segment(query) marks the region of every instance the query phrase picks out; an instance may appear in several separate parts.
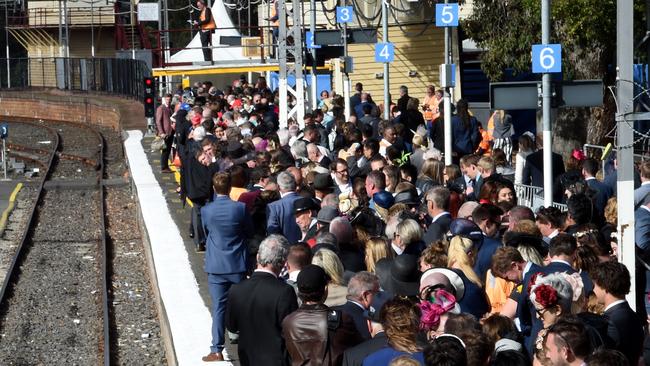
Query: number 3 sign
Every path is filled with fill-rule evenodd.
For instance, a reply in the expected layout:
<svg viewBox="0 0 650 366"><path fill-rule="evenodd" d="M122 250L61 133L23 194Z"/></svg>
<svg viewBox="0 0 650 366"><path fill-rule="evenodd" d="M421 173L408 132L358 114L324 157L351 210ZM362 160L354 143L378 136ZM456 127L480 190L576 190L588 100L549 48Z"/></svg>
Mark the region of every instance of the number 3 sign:
<svg viewBox="0 0 650 366"><path fill-rule="evenodd" d="M561 52L561 44L539 44L532 46L532 65L533 73L558 73L562 71L561 63L562 59Z"/></svg>

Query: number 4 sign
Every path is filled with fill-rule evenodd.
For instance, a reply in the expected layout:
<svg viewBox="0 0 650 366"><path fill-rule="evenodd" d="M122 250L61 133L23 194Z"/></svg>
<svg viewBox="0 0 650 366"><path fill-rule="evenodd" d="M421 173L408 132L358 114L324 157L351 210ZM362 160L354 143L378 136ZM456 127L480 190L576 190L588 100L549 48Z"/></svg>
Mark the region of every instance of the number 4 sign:
<svg viewBox="0 0 650 366"><path fill-rule="evenodd" d="M562 69L561 60L562 62L561 49L561 44L539 44L532 46L532 65L533 73L559 73Z"/></svg>
<svg viewBox="0 0 650 366"><path fill-rule="evenodd" d="M377 43L375 47L375 61L384 63L387 62L394 62L394 45L391 43Z"/></svg>

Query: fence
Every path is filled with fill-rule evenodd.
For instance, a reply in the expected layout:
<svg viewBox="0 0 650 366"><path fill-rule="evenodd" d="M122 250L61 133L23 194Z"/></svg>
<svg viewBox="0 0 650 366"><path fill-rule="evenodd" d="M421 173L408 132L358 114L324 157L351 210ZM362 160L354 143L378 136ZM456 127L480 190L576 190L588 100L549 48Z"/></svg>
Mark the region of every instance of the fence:
<svg viewBox="0 0 650 366"><path fill-rule="evenodd" d="M544 205L544 195L543 188L541 187L532 186L520 184L515 184L515 192L518 199L518 204L524 206L530 207L534 211L538 208ZM553 202L552 206L556 207L562 211L566 211L567 209L566 205L564 204Z"/></svg>
<svg viewBox="0 0 650 366"><path fill-rule="evenodd" d="M142 85L143 78L151 75L151 71L144 61L129 59L99 58L70 58L51 57L47 58L16 58L7 60L0 58L0 88L55 88L68 90L101 92L142 99L144 91ZM10 81L7 77L7 68L10 72Z"/></svg>

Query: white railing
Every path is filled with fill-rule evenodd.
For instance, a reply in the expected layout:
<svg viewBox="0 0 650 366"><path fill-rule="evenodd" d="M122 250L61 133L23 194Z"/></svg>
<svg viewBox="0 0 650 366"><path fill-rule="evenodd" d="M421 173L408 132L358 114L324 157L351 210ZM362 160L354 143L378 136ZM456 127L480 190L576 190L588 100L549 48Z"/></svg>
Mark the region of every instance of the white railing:
<svg viewBox="0 0 650 366"><path fill-rule="evenodd" d="M518 204L524 206L530 207L535 212L539 207L544 206L544 195L543 188L534 186L519 184L514 184L515 192L518 200ZM556 207L562 211L566 211L568 207L564 204L554 202L552 206Z"/></svg>

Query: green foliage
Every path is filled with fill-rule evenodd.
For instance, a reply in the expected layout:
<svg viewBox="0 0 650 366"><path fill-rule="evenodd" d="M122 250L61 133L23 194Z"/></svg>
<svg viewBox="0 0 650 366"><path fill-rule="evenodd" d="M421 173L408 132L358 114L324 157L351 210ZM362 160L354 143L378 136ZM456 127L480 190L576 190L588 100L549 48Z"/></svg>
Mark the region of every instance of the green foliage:
<svg viewBox="0 0 650 366"><path fill-rule="evenodd" d="M504 68L512 68L517 73L530 71L531 65L531 45L541 42L541 0L475 0L473 14L461 24L468 36L474 40L478 46L486 51L482 56L483 70L492 81L502 80ZM607 66L614 63L616 35L616 0L553 0L551 4L551 43L562 43L563 51L563 67L566 80L576 77L605 78ZM642 22L645 0L635 0L635 23ZM643 27L635 27L635 32L644 31Z"/></svg>

